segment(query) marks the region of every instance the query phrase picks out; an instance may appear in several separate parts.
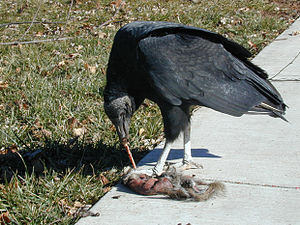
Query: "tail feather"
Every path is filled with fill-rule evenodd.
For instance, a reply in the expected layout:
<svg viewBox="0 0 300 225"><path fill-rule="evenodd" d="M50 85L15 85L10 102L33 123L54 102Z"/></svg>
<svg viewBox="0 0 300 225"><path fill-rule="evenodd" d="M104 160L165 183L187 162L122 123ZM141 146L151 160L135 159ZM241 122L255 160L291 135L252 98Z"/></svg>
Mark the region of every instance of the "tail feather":
<svg viewBox="0 0 300 225"><path fill-rule="evenodd" d="M283 102L281 105L279 105L275 106L275 105L269 102L268 103L264 102L261 102L259 105L255 106L250 110L246 113L249 114L265 114L269 115L273 117L278 117L287 122L289 121L283 116L285 114L286 106Z"/></svg>

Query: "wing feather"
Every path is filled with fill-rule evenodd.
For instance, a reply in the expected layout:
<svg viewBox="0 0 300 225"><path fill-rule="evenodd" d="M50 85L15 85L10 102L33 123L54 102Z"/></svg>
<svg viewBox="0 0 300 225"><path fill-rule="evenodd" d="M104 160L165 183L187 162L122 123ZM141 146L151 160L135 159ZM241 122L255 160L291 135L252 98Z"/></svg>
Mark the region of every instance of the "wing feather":
<svg viewBox="0 0 300 225"><path fill-rule="evenodd" d="M240 116L269 97L273 102L282 101L280 96L273 86L269 82L262 78L245 63L227 51L221 43L213 42L199 36L182 33L175 33L162 36L152 36L146 37L139 41L138 48L138 62L144 69L147 73L149 81L154 89L168 102L175 105L179 105L186 101L194 104L203 105L230 115Z"/></svg>

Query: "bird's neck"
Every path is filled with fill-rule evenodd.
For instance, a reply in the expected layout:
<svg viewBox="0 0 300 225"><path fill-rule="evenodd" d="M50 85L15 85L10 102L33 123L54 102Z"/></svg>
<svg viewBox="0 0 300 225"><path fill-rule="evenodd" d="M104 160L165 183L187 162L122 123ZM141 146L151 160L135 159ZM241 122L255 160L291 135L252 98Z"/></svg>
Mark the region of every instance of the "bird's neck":
<svg viewBox="0 0 300 225"><path fill-rule="evenodd" d="M108 82L104 90L104 99L105 101L109 101L109 99L118 97L119 96L123 96L128 95L127 87L124 85L120 85L120 83L110 82Z"/></svg>

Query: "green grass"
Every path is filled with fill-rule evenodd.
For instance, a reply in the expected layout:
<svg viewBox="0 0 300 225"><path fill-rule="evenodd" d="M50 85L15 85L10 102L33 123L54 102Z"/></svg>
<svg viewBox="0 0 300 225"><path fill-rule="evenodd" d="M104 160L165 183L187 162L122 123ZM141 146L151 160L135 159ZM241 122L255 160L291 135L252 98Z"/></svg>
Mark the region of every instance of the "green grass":
<svg viewBox="0 0 300 225"><path fill-rule="evenodd" d="M212 30L238 42L255 54L282 32L299 14L299 2L295 0L284 1L252 0L208 0L195 4L187 0L127 1L116 13L116 5L107 0L90 1L86 0L75 0L70 11L71 0L47 1L32 0L20 1L0 1L0 24L15 22L35 21L64 22L69 18L68 23L32 24L14 24L7 26L0 26L0 42L26 41L73 37L71 40L19 45L0 45L0 213L0 220L7 211L10 219L14 224L71 224L78 220L84 209L98 200L120 179L122 167L129 165L126 153L119 149L115 132L103 109L103 90L105 83L105 71L114 35L121 26L136 20L160 20L178 22ZM147 101L135 115L131 127L131 146L137 160L162 140L162 123L159 110L152 102ZM105 21L111 21L100 27Z"/></svg>

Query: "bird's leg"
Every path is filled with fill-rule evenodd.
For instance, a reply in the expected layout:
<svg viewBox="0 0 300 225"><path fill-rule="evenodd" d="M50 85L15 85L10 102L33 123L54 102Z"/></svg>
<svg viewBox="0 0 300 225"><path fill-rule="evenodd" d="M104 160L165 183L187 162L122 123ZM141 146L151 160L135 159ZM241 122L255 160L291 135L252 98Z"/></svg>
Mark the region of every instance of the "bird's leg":
<svg viewBox="0 0 300 225"><path fill-rule="evenodd" d="M153 170L154 174L158 175L159 177L162 174L164 166L165 166L165 163L171 149L171 145L173 143L167 140L166 141L162 154L161 152L161 155L156 165Z"/></svg>
<svg viewBox="0 0 300 225"><path fill-rule="evenodd" d="M178 163L173 164L169 164L169 166L175 167L177 171L181 171L191 169L203 168L202 165L199 164L194 162L192 158L191 150L191 146L190 137L191 131L190 122L186 127L183 132L184 146L184 154L183 161Z"/></svg>
<svg viewBox="0 0 300 225"><path fill-rule="evenodd" d="M185 128L183 137L184 141L184 153L183 164L185 164L192 160L191 149L191 144L190 139L191 127L189 122L186 128Z"/></svg>
<svg viewBox="0 0 300 225"><path fill-rule="evenodd" d="M190 169L199 168L203 168L202 165L195 163L192 158L191 149L191 140L190 142L191 126L189 122L188 124L184 130L184 156L182 164L183 164L183 168L181 169Z"/></svg>

